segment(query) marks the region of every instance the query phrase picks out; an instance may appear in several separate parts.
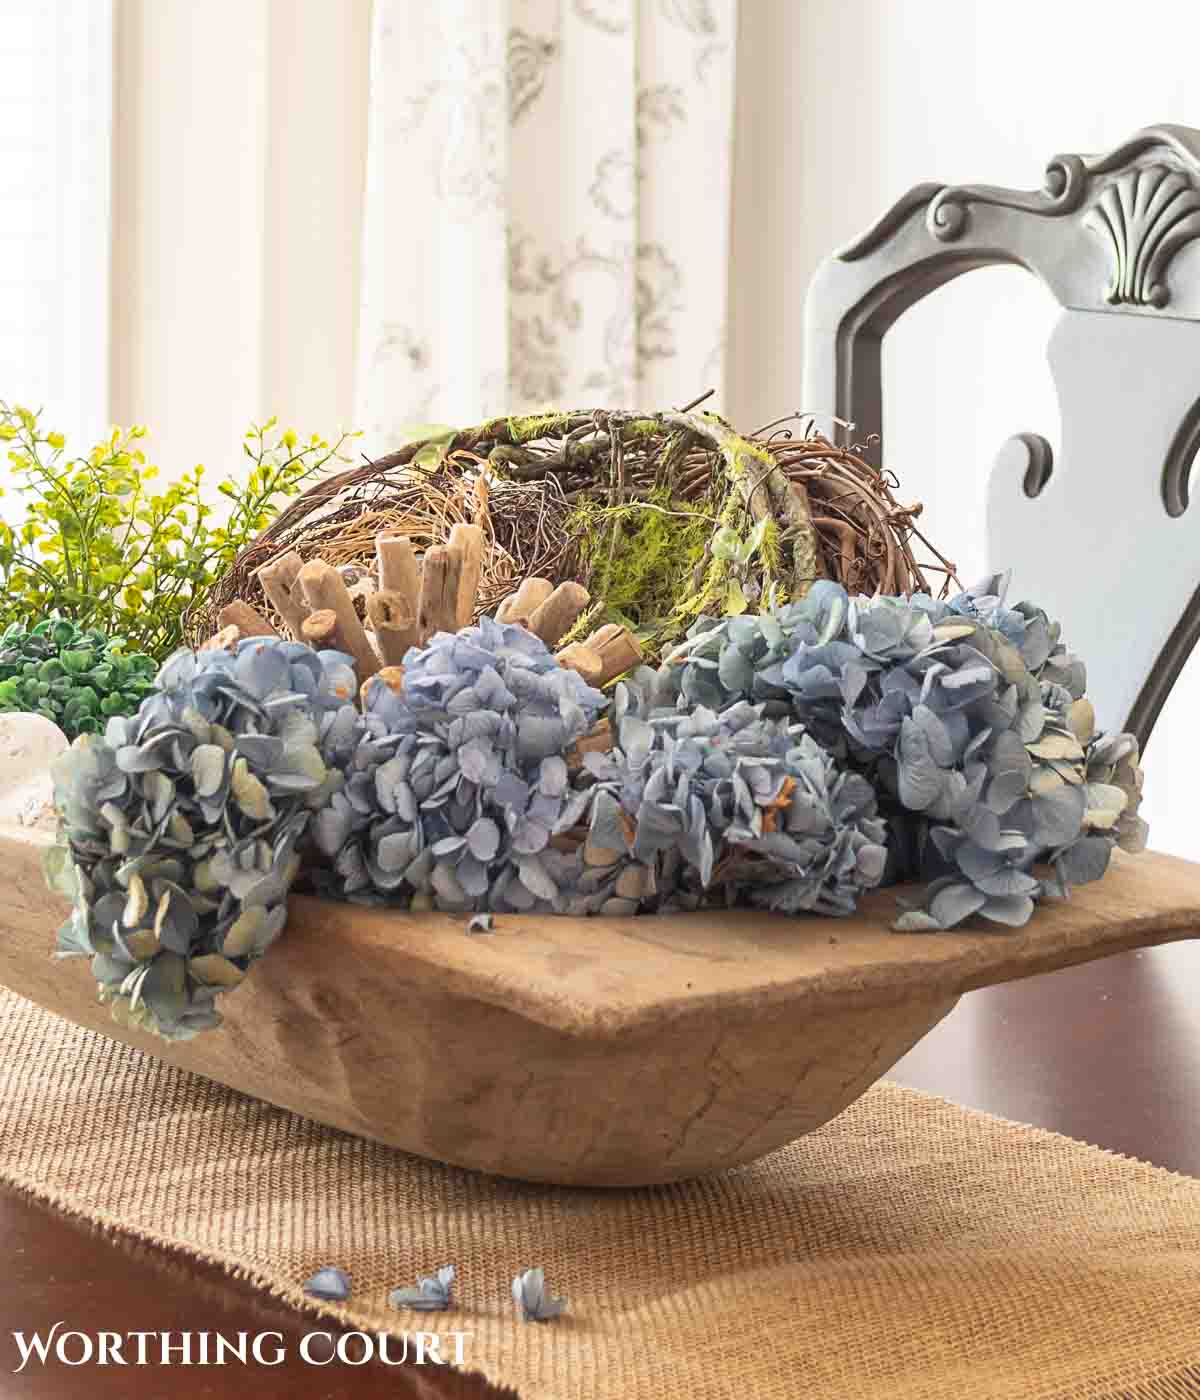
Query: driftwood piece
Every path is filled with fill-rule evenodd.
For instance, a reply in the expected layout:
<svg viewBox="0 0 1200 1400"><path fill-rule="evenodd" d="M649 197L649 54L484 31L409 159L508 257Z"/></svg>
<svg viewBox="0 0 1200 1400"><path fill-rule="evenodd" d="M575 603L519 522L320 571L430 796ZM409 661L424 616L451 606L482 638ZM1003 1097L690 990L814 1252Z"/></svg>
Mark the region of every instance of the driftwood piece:
<svg viewBox="0 0 1200 1400"><path fill-rule="evenodd" d="M243 634L237 625L231 623L225 625L215 634L201 645L199 651L204 652L216 650L233 650L242 638Z"/></svg>
<svg viewBox="0 0 1200 1400"><path fill-rule="evenodd" d="M380 533L376 539L376 557L379 590L401 594L407 601L410 612L416 616L420 590L420 567L409 537L399 531L389 530Z"/></svg>
<svg viewBox="0 0 1200 1400"><path fill-rule="evenodd" d="M297 577L297 584L305 600L312 610L331 610L336 614L338 642L336 649L345 651L353 658L359 680L364 680L379 669L380 661L359 618L343 578L337 569L319 560L313 560L303 566Z"/></svg>
<svg viewBox="0 0 1200 1400"><path fill-rule="evenodd" d="M408 598L397 592L381 590L375 593L368 599L367 612L378 648L386 667L400 666L407 650L420 644L419 628L413 607Z"/></svg>
<svg viewBox="0 0 1200 1400"><path fill-rule="evenodd" d="M601 678L596 684L603 685L640 664L643 658L642 648L628 628L620 624L610 623L598 629L585 639L582 645L598 655L602 663Z"/></svg>
<svg viewBox="0 0 1200 1400"><path fill-rule="evenodd" d="M462 564L461 555L447 546L433 546L425 553L422 571L420 599L417 614L418 625L422 643L437 631L456 631L458 592Z"/></svg>
<svg viewBox="0 0 1200 1400"><path fill-rule="evenodd" d="M303 566L303 559L294 549L258 569L256 575L265 595L279 613L282 620L295 639L300 639L303 621L313 609L305 601L297 585L298 576Z"/></svg>
<svg viewBox="0 0 1200 1400"><path fill-rule="evenodd" d="M497 610L496 618L499 622L527 625L529 620L538 607L549 598L554 591L554 585L550 579L534 576L525 579L514 593L505 598Z"/></svg>
<svg viewBox="0 0 1200 1400"><path fill-rule="evenodd" d="M481 526L458 523L451 528L449 539L449 547L458 551L461 557L461 568L457 598L456 628L466 627L472 621L485 550L485 536Z"/></svg>
<svg viewBox="0 0 1200 1400"><path fill-rule="evenodd" d="M331 609L318 609L307 617L301 626L302 639L317 650L330 649L344 651L343 639L339 636L337 614Z"/></svg>
<svg viewBox="0 0 1200 1400"><path fill-rule="evenodd" d="M590 594L581 584L568 581L558 585L553 591L531 614L527 626L549 647L553 648L568 631L590 602Z"/></svg>
<svg viewBox="0 0 1200 1400"><path fill-rule="evenodd" d="M243 637L274 637L279 635L271 623L249 604L239 599L226 604L218 613L218 621L221 628L236 626Z"/></svg>
<svg viewBox="0 0 1200 1400"><path fill-rule="evenodd" d="M576 642L558 652L555 658L559 665L578 672L589 685L596 686L600 685L603 672L603 663L600 655L585 644Z"/></svg>

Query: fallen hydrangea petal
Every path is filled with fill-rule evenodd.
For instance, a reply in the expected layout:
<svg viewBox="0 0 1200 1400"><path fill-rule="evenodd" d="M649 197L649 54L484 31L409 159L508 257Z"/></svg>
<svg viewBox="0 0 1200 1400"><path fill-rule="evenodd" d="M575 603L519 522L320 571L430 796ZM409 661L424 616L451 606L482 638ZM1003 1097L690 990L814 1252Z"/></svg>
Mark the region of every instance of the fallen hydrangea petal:
<svg viewBox="0 0 1200 1400"><path fill-rule="evenodd" d="M302 1284L303 1292L310 1297L330 1301L343 1301L349 1298L351 1290L350 1276L342 1270L331 1266L324 1266Z"/></svg>
<svg viewBox="0 0 1200 1400"><path fill-rule="evenodd" d="M559 1316L566 1310L568 1300L564 1297L552 1297L547 1289L543 1270L539 1267L527 1270L515 1277L512 1282L512 1294L521 1312L523 1320L527 1322L547 1322Z"/></svg>
<svg viewBox="0 0 1200 1400"><path fill-rule="evenodd" d="M452 1301L452 1288L456 1273L454 1266L446 1266L439 1269L435 1276L422 1276L415 1287L402 1287L392 1290L389 1296L389 1304L396 1308L405 1308L421 1311L435 1311L449 1309Z"/></svg>

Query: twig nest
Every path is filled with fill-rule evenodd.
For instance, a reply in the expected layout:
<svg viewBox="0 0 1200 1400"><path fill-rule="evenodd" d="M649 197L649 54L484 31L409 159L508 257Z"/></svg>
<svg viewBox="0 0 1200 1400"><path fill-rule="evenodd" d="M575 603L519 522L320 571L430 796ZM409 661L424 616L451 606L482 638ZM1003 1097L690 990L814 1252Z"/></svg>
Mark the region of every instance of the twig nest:
<svg viewBox="0 0 1200 1400"><path fill-rule="evenodd" d="M942 593L954 567L918 531L919 505L899 501L894 480L848 449L799 428L794 417L756 433L743 434L714 413L668 411L646 414L601 409L490 420L435 441L415 443L317 485L292 503L238 559L214 589L209 610L191 621L196 639L211 634L221 606L235 597L271 615L257 571L292 556L363 570L363 588L381 537L401 535L427 563L447 539L468 531L483 538L473 613L513 621L513 597L523 580L544 579L548 592L569 581L594 599L564 644L609 621L633 626L652 658L680 638L699 615L746 612L801 599L817 578L837 582L853 594ZM440 614L449 610L453 588L439 575L425 590ZM433 583L445 584L435 601Z"/></svg>

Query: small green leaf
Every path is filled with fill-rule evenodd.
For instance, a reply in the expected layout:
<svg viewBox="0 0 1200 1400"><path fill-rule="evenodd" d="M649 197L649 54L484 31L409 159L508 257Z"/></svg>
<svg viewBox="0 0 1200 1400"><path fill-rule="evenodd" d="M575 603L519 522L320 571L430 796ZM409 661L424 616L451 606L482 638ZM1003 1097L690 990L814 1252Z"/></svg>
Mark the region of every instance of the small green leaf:
<svg viewBox="0 0 1200 1400"><path fill-rule="evenodd" d="M740 616L747 611L749 604L740 582L736 579L732 579L728 586L725 602L725 611L728 616Z"/></svg>
<svg viewBox="0 0 1200 1400"><path fill-rule="evenodd" d="M765 517L759 520L745 541L741 545L738 558L741 563L746 564L750 562L761 546L770 525L769 519Z"/></svg>
<svg viewBox="0 0 1200 1400"><path fill-rule="evenodd" d="M727 526L721 526L713 535L711 545L711 551L714 558L729 562L737 560L740 556L742 542L736 531Z"/></svg>
<svg viewBox="0 0 1200 1400"><path fill-rule="evenodd" d="M68 673L78 676L88 671L92 667L94 659L93 652L89 651L66 651L61 653L60 658L62 665Z"/></svg>

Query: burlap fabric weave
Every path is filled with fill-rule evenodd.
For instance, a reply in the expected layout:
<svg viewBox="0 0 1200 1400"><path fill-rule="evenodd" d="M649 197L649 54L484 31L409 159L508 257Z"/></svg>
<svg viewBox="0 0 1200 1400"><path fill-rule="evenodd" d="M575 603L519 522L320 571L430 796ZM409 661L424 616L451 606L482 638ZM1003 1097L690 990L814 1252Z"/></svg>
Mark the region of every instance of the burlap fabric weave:
<svg viewBox="0 0 1200 1400"><path fill-rule="evenodd" d="M560 1190L512 1183L445 1167L342 1134L182 1072L0 992L0 1176L74 1212L224 1264L301 1307L300 1283L319 1265L335 1262L353 1275L353 1302L337 1315L365 1331L436 1325L471 1331L470 1366L531 1400L665 1400L887 1397L892 1400L1019 1397L1023 1400L1159 1400L1200 1395L1200 1182L884 1083L822 1130L752 1166L683 1185L626 1191ZM423 1321L387 1307L388 1290L448 1262L457 1265L456 1311ZM536 1263L570 1300L570 1314L544 1327L518 1321L508 1288L513 1274Z"/></svg>

